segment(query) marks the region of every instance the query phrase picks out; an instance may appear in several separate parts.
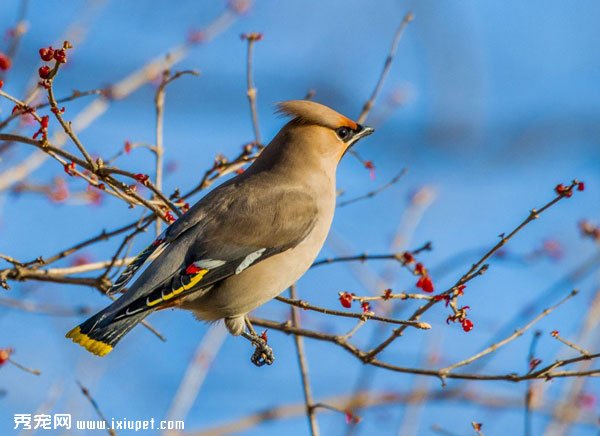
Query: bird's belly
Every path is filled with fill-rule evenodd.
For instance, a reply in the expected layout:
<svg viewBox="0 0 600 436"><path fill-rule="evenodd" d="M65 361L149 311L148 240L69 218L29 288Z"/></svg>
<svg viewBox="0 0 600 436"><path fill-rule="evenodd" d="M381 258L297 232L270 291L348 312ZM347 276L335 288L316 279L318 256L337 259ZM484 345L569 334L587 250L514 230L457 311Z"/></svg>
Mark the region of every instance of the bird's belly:
<svg viewBox="0 0 600 436"><path fill-rule="evenodd" d="M327 235L333 213L331 217L327 216L317 223L308 237L294 248L273 256L248 268L239 274L230 277L224 280L205 294L187 303L183 306L193 311L198 318L205 320L215 320L223 318L244 315L275 297L294 283L309 269L320 251Z"/></svg>

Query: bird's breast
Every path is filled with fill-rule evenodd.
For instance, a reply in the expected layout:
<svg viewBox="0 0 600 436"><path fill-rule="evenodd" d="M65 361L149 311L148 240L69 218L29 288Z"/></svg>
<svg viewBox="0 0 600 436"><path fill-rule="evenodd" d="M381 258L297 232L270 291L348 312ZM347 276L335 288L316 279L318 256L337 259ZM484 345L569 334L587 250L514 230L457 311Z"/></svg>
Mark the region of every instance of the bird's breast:
<svg viewBox="0 0 600 436"><path fill-rule="evenodd" d="M284 252L272 256L248 268L239 274L231 276L221 282L202 297L194 301L191 308L200 319L215 320L222 318L243 315L255 309L278 295L298 280L310 267L318 255L324 243L330 228L333 218L335 206L335 193L332 198L319 198L319 213L314 226L305 239L295 247Z"/></svg>

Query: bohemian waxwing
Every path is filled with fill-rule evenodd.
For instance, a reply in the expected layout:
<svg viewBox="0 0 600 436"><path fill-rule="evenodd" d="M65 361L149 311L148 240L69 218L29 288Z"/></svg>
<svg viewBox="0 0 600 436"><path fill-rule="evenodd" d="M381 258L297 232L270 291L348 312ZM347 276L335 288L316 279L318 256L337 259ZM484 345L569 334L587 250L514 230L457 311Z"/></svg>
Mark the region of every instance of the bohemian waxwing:
<svg viewBox="0 0 600 436"><path fill-rule="evenodd" d="M199 201L182 217L172 224L127 267L108 292L112 294L122 291L136 272L146 261L154 259L127 291L116 301L65 335L98 356L106 355L127 332L154 311L174 307L191 310L199 320L212 321L223 319L230 334L247 337L257 347L252 359L256 365L273 362L271 349L254 332L247 319L248 313L276 296L299 279L311 265L324 244L333 218L336 199L336 170L338 163L347 150L360 139L372 133L372 128L364 127L323 105L310 101L297 100L279 103L279 112L292 118L246 171L218 186Z"/></svg>

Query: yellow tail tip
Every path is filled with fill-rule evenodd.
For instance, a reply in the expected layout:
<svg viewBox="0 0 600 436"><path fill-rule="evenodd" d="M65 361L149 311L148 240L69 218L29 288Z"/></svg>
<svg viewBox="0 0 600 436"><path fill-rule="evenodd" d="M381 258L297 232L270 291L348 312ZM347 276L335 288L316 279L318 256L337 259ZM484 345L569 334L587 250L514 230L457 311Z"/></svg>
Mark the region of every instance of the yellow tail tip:
<svg viewBox="0 0 600 436"><path fill-rule="evenodd" d="M77 326L68 332L64 337L71 339L75 343L80 345L90 352L96 355L101 357L107 354L112 351L113 347L110 345L100 341L91 338L87 335L81 332L80 326Z"/></svg>

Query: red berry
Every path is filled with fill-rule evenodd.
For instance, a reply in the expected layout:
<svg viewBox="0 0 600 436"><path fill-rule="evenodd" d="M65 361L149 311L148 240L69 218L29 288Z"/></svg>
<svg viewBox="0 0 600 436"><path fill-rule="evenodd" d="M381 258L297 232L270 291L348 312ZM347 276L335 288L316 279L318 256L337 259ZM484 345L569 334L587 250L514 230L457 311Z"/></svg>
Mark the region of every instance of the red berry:
<svg viewBox="0 0 600 436"><path fill-rule="evenodd" d="M571 189L562 184L558 184L555 188L555 192L559 195L566 197L571 197L573 193Z"/></svg>
<svg viewBox="0 0 600 436"><path fill-rule="evenodd" d="M137 173L139 174L135 174L134 177L138 182L142 184L146 184L148 182L149 178L149 176L145 174Z"/></svg>
<svg viewBox="0 0 600 436"><path fill-rule="evenodd" d="M585 186L584 182L579 182L577 185L577 190L580 191L584 191L585 187Z"/></svg>
<svg viewBox="0 0 600 436"><path fill-rule="evenodd" d="M404 252L402 256L402 259L405 264L409 264L414 262L415 260L413 255L409 252Z"/></svg>
<svg viewBox="0 0 600 436"><path fill-rule="evenodd" d="M124 150L128 155L131 152L132 148L132 143L130 141L126 141L124 146Z"/></svg>
<svg viewBox="0 0 600 436"><path fill-rule="evenodd" d="M4 83L1 79L0 82L0 89L3 87Z"/></svg>
<svg viewBox="0 0 600 436"><path fill-rule="evenodd" d="M345 414L345 419L347 424L358 424L361 420L361 418L360 417L355 415L351 412L350 411L346 411Z"/></svg>
<svg viewBox="0 0 600 436"><path fill-rule="evenodd" d="M66 63L67 59L66 54L66 50L64 49L57 49L59 50L55 50L53 54L54 59L59 63Z"/></svg>
<svg viewBox="0 0 600 436"><path fill-rule="evenodd" d="M68 163L64 164L64 170L68 175L73 176L75 173L75 163L73 162Z"/></svg>
<svg viewBox="0 0 600 436"><path fill-rule="evenodd" d="M50 76L51 70L52 69L48 66L47 65L40 67L38 71L40 78L45 79L46 79Z"/></svg>
<svg viewBox="0 0 600 436"><path fill-rule="evenodd" d="M369 302L365 301L364 300L361 304L361 307L364 313L372 312L371 311L371 310Z"/></svg>
<svg viewBox="0 0 600 436"><path fill-rule="evenodd" d="M430 277L428 276L422 276L418 281L416 285L416 286L424 291L430 293L434 291L434 286L432 281Z"/></svg>
<svg viewBox="0 0 600 436"><path fill-rule="evenodd" d="M465 332L468 332L472 330L474 325L472 321L468 319L464 319L461 323L462 327Z"/></svg>
<svg viewBox="0 0 600 436"><path fill-rule="evenodd" d="M375 178L375 167L372 161L368 160L369 161L365 161L364 164L365 168L369 170L370 177L373 181Z"/></svg>
<svg viewBox="0 0 600 436"><path fill-rule="evenodd" d="M52 60L54 55L54 51L52 47L51 46L47 48L41 48L39 51L40 56L42 60L47 62Z"/></svg>
<svg viewBox="0 0 600 436"><path fill-rule="evenodd" d="M258 32L252 32L248 33L244 33L240 35L240 36L242 40L255 41L261 41L263 38L263 34Z"/></svg>
<svg viewBox="0 0 600 436"><path fill-rule="evenodd" d="M176 219L172 214L171 212L166 212L165 215L165 219L169 224L174 222Z"/></svg>
<svg viewBox="0 0 600 436"><path fill-rule="evenodd" d="M542 360L538 358L533 358L529 363L529 367L531 372L532 371L538 366L541 364Z"/></svg>
<svg viewBox="0 0 600 436"><path fill-rule="evenodd" d="M0 52L0 69L1 71L5 71L11 68L12 64L12 62L10 58L4 54L5 53Z"/></svg>
<svg viewBox="0 0 600 436"><path fill-rule="evenodd" d="M43 140L47 140L47 130L49 123L49 117L50 116L46 115L42 117L41 118L40 123L40 127L37 132L33 135L33 139L36 139L41 133Z"/></svg>
<svg viewBox="0 0 600 436"><path fill-rule="evenodd" d="M46 115L42 117L40 123L41 127L45 129L48 128L49 122L49 117L50 116Z"/></svg>
<svg viewBox="0 0 600 436"><path fill-rule="evenodd" d="M341 304L344 308L351 308L353 298L351 297L354 295L347 292L341 292L339 296L339 300Z"/></svg>
<svg viewBox="0 0 600 436"><path fill-rule="evenodd" d="M451 299L449 295L444 295L440 294L433 297L434 302L435 301L439 301L443 300L445 301L445 305L447 308L449 304Z"/></svg>
<svg viewBox="0 0 600 436"><path fill-rule="evenodd" d="M390 299L392 294L392 290L390 289L386 289L384 292L383 296L383 300L388 300Z"/></svg>
<svg viewBox="0 0 600 436"><path fill-rule="evenodd" d="M4 349L0 349L0 366L4 364L5 362L9 360L12 349L8 348Z"/></svg>
<svg viewBox="0 0 600 436"><path fill-rule="evenodd" d="M415 266L415 270L413 271L417 274L422 276L427 274L427 273L426 269L422 263L417 263Z"/></svg>

